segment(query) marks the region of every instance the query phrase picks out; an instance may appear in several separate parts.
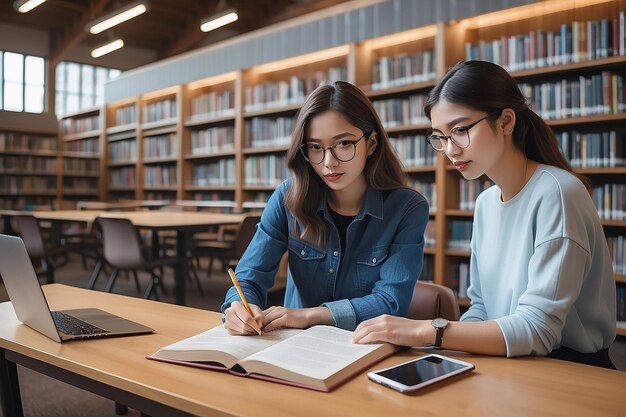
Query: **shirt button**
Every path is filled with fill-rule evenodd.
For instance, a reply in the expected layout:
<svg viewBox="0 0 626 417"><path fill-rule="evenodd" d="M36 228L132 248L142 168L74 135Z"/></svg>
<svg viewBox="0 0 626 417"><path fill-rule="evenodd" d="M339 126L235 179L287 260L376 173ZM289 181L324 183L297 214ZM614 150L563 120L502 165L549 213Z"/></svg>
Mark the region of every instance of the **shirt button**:
<svg viewBox="0 0 626 417"><path fill-rule="evenodd" d="M331 267L329 270L329 273L333 273L334 271L333 267L332 269Z"/></svg>
<svg viewBox="0 0 626 417"><path fill-rule="evenodd" d="M337 252L339 251L334 251L333 254L336 258L337 257L339 253Z"/></svg>
<svg viewBox="0 0 626 417"><path fill-rule="evenodd" d="M302 250L301 253L302 256L304 256L306 252L304 251L306 250Z"/></svg>
<svg viewBox="0 0 626 417"><path fill-rule="evenodd" d="M378 258L373 258L372 261L374 263L376 263L377 259Z"/></svg>

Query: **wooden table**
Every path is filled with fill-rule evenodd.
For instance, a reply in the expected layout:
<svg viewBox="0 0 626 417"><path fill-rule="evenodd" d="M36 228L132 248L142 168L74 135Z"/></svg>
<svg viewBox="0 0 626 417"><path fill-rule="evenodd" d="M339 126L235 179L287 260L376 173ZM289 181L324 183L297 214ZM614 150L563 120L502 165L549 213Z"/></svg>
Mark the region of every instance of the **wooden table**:
<svg viewBox="0 0 626 417"><path fill-rule="evenodd" d="M626 409L626 373L546 358L496 358L445 351L439 353L469 361L477 365L474 372L438 384L413 395L404 395L368 381L364 371L329 394L269 382L237 377L229 374L151 361L144 358L163 346L220 324L220 314L181 306L52 284L43 287L52 309L98 307L155 328L156 334L142 336L82 341L59 344L17 322L11 303L0 303L0 342L5 416L20 416L21 406L16 385L15 362L40 372L140 410L153 416L243 416L250 417L273 416L279 417L308 416L425 416L623 416ZM414 350L399 353L377 364L373 368L390 366L424 354Z"/></svg>
<svg viewBox="0 0 626 417"><path fill-rule="evenodd" d="M137 228L151 230L154 236L153 243L154 248L158 247L156 236L159 231L177 231L176 243L177 249L177 257L183 259L188 256L188 243L192 234L196 232L205 230L208 226L213 226L225 224L237 224L242 222L245 214L228 214L201 212L186 212L144 211L113 212L93 210L59 210L55 211L35 211L27 212L40 220L58 223L69 223L73 222L86 223L91 223L98 217L128 218ZM182 262L175 268L175 300L177 304L185 305L186 280L188 267L187 262ZM2 215L24 214L26 212L16 212L0 211Z"/></svg>

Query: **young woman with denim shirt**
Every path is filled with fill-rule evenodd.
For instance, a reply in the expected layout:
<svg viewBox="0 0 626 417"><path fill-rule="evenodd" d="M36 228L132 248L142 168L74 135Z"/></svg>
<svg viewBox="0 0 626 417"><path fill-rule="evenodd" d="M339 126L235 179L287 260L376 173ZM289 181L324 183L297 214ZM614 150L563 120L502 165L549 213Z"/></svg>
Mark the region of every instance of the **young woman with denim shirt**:
<svg viewBox="0 0 626 417"><path fill-rule="evenodd" d="M420 194L406 186L406 178L379 119L369 99L357 88L346 82L338 81L318 88L307 97L298 115L287 157L291 178L278 187L268 201L252 241L238 264L235 272L253 313L252 318L242 304L235 288L230 288L221 309L224 313L226 329L232 334L256 334L255 327L261 327L265 333L278 328L304 328L317 324L325 324L353 330L361 321L384 314L405 315L408 309L414 286L422 268L425 225L428 220L428 204ZM288 274L283 306L266 306L268 289L272 287L281 257L288 250Z"/></svg>
<svg viewBox="0 0 626 417"><path fill-rule="evenodd" d="M496 185L481 194L476 202L471 248L469 297L472 305L459 322L415 320L385 316L361 323L355 332L353 341L362 343L384 341L413 346L438 344L444 348L502 356L539 355L608 367L613 367L607 351L615 337L615 285L610 255L598 214L588 192L586 179L578 178L560 152L554 135L548 125L529 108L514 79L501 67L484 61L469 61L455 65L430 92L425 111L432 123L432 134L427 138L434 149L444 153L466 179L476 179L485 173Z"/></svg>

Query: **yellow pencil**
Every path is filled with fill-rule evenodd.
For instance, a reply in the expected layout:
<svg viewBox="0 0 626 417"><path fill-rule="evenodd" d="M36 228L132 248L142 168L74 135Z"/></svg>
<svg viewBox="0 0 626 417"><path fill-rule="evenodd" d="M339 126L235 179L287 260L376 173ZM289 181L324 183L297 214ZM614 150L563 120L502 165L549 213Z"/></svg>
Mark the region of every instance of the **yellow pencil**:
<svg viewBox="0 0 626 417"><path fill-rule="evenodd" d="M244 293L241 288L238 280L236 277L232 268L228 268L228 273L241 299L244 306L252 318L254 319L254 315L251 310L248 303ZM254 322L256 327L255 329L260 336L262 333L255 320Z"/></svg>

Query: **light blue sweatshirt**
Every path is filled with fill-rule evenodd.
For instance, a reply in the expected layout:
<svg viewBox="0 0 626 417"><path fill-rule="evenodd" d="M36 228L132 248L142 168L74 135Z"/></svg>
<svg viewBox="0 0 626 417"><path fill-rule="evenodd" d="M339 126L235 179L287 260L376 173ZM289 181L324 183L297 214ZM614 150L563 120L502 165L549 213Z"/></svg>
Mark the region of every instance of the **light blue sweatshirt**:
<svg viewBox="0 0 626 417"><path fill-rule="evenodd" d="M585 187L574 175L556 167L540 165L524 188L509 201L501 202L501 190L496 185L482 193L477 200L473 227L469 296L472 302L470 309L461 317L461 321L479 321L495 319L499 325L505 339L508 357L527 355L545 355L558 347L567 347L582 353L590 353L609 347L615 338L616 312L615 284L610 255L603 230L595 207Z"/></svg>

